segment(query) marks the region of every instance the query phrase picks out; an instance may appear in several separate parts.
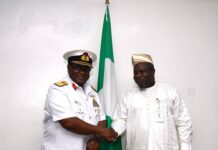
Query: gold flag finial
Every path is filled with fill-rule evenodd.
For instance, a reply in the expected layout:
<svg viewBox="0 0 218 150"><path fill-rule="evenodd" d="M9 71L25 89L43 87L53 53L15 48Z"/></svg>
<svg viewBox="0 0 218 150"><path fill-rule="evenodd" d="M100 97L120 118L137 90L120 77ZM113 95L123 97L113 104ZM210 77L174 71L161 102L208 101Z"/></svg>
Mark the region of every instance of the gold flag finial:
<svg viewBox="0 0 218 150"><path fill-rule="evenodd" d="M109 0L106 0L105 3L105 4L109 4Z"/></svg>

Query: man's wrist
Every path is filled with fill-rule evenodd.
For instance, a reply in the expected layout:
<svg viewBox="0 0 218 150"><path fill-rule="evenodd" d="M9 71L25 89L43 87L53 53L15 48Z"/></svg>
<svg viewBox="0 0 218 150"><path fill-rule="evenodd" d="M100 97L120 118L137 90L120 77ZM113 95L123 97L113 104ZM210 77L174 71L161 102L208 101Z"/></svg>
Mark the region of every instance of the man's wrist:
<svg viewBox="0 0 218 150"><path fill-rule="evenodd" d="M115 138L119 137L118 136L118 134L113 128L109 128L111 131L112 132L117 136Z"/></svg>
<svg viewBox="0 0 218 150"><path fill-rule="evenodd" d="M98 133L94 135L94 136L98 138L98 139L102 137L103 129L104 128L100 127L99 126Z"/></svg>

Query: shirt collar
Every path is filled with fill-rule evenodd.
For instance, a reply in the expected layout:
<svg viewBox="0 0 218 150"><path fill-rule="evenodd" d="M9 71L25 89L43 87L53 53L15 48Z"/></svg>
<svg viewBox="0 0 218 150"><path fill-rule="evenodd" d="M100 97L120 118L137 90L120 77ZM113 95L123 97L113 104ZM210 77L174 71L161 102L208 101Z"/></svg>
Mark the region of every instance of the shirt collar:
<svg viewBox="0 0 218 150"><path fill-rule="evenodd" d="M89 79L84 85L84 89L73 81L69 76L68 74L65 78L65 79L72 87L75 91L78 90L84 91L87 96L92 90L92 89L89 83Z"/></svg>
<svg viewBox="0 0 218 150"><path fill-rule="evenodd" d="M151 87L142 89L137 86L138 90L142 92L148 93L152 93L153 92L157 85L156 81L155 84L152 86Z"/></svg>
<svg viewBox="0 0 218 150"><path fill-rule="evenodd" d="M74 90L77 90L78 89L78 85L76 83L72 83L72 86Z"/></svg>

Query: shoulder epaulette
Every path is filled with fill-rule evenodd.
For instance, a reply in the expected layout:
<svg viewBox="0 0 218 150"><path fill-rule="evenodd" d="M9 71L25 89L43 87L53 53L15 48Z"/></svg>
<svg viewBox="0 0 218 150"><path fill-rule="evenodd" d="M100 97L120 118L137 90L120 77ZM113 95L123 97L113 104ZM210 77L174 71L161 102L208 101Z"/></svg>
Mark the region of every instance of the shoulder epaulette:
<svg viewBox="0 0 218 150"><path fill-rule="evenodd" d="M68 82L64 81L62 81L54 83L55 85L60 87L68 85Z"/></svg>

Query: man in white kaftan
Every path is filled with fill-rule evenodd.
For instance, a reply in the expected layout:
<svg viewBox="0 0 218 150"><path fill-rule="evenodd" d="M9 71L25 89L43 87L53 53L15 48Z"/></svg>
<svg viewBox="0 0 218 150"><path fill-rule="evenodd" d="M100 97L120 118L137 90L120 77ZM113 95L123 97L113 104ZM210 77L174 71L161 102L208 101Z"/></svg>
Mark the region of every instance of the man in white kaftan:
<svg viewBox="0 0 218 150"><path fill-rule="evenodd" d="M191 150L191 146L192 128L191 120L185 103L181 100L177 91L175 88L169 85L160 83L155 83L154 76L155 71L153 65L152 58L148 55L141 55L137 54L133 56L134 74L134 78L138 86L129 91L121 100L116 109L114 113L112 127L117 133L119 136L126 131L126 150Z"/></svg>

